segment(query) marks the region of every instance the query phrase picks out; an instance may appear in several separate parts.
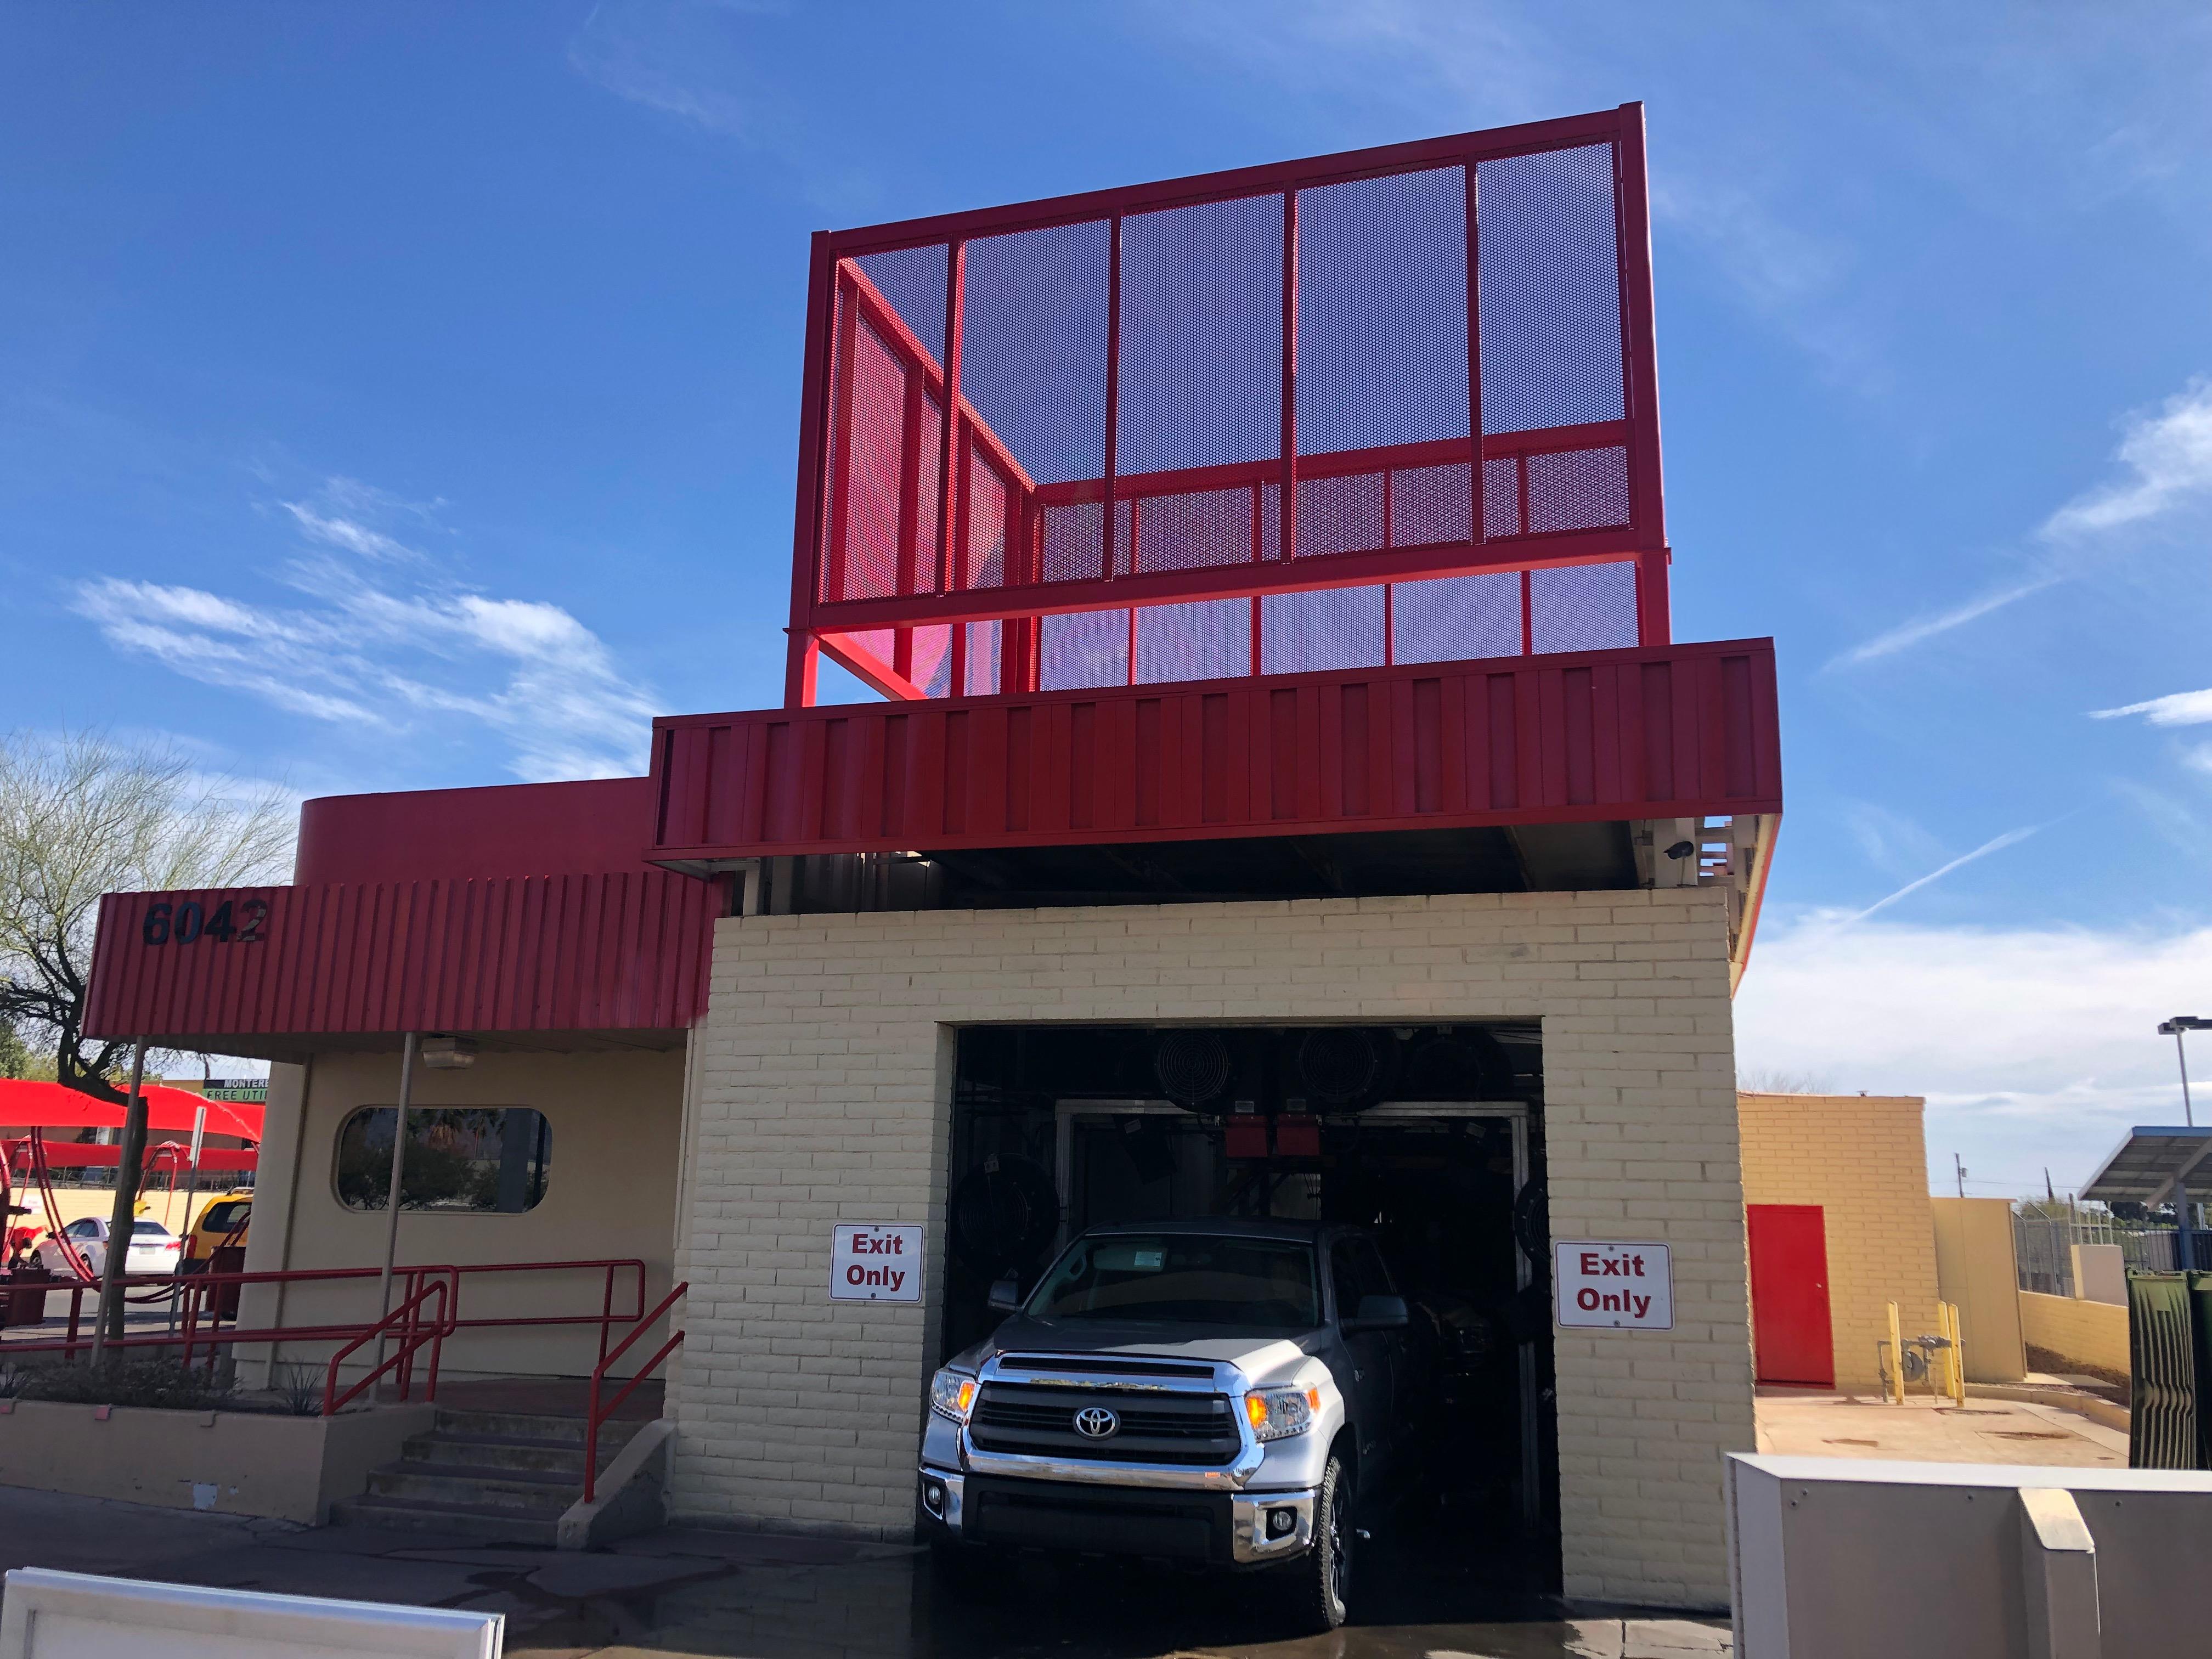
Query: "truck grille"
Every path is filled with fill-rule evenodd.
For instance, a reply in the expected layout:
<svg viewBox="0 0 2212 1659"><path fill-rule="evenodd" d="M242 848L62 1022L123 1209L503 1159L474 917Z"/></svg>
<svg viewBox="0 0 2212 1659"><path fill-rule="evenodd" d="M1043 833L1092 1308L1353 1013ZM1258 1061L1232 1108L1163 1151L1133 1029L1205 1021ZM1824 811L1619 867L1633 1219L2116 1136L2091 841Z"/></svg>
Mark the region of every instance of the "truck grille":
<svg viewBox="0 0 2212 1659"><path fill-rule="evenodd" d="M994 1381L983 1383L969 1427L975 1445L987 1451L1069 1457L1088 1462L1161 1463L1205 1466L1226 1464L1235 1458L1241 1444L1229 1398L1222 1394L1180 1394L1112 1388L1088 1389ZM1115 1414L1120 1427L1109 1437L1097 1438L1078 1432L1075 1425L1079 1413L1100 1407Z"/></svg>

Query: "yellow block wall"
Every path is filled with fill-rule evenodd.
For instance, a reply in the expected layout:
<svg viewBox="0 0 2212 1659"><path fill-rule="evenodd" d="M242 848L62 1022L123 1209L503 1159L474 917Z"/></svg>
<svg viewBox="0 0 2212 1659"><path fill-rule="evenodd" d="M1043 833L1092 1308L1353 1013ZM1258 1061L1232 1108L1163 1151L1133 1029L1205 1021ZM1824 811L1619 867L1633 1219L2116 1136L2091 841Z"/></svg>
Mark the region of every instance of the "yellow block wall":
<svg viewBox="0 0 2212 1659"><path fill-rule="evenodd" d="M1896 1299L1907 1336L1936 1330L1937 1292L1934 1231L1928 1191L1921 1098L1738 1093L1746 1204L1819 1205L1824 1211L1836 1382L1839 1389L1870 1390L1877 1386L1876 1342L1887 1335L1886 1304Z"/></svg>
<svg viewBox="0 0 2212 1659"><path fill-rule="evenodd" d="M2029 1346L2048 1350L2074 1362L2127 1375L2131 1370L2128 1310L2126 1306L2023 1291L2019 1296L2024 1338Z"/></svg>
<svg viewBox="0 0 2212 1659"><path fill-rule="evenodd" d="M1939 1294L1959 1308L1969 1382L2014 1382L2025 1377L2026 1368L2011 1200L1995 1198L1936 1198L1929 1200L1935 1226Z"/></svg>

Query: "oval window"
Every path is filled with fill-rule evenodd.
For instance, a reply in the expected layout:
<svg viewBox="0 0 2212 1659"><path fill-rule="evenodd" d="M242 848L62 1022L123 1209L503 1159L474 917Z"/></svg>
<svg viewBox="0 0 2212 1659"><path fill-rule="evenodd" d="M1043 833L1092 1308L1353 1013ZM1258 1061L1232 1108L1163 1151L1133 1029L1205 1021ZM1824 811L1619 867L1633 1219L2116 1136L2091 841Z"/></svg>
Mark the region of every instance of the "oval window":
<svg viewBox="0 0 2212 1659"><path fill-rule="evenodd" d="M406 1144L401 1151L400 1207L404 1210L486 1213L519 1213L533 1208L544 1197L550 1166L550 1128L544 1115L532 1108L410 1109ZM367 1106L350 1113L340 1127L336 1152L335 1183L338 1199L349 1210L381 1212L388 1205L395 1108Z"/></svg>

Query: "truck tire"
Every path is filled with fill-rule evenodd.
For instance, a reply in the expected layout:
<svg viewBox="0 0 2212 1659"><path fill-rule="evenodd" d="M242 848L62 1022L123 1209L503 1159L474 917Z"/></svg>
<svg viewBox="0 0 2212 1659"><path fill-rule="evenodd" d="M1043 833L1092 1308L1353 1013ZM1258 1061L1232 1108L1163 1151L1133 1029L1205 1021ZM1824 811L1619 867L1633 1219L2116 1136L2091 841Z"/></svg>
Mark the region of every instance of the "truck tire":
<svg viewBox="0 0 2212 1659"><path fill-rule="evenodd" d="M1346 1621L1356 1536L1349 1474L1340 1458L1330 1455L1316 1494L1313 1547L1306 1558L1288 1571L1295 1575L1293 1600L1301 1627L1316 1633L1325 1633L1340 1627Z"/></svg>

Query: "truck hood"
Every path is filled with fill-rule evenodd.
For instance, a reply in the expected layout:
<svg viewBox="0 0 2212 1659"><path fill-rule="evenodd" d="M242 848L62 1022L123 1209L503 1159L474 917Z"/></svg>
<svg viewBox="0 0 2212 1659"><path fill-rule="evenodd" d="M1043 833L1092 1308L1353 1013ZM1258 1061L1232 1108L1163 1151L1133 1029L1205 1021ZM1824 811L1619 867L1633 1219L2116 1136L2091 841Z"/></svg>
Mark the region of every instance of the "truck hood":
<svg viewBox="0 0 2212 1659"><path fill-rule="evenodd" d="M991 1336L958 1357L953 1364L972 1370L996 1352L1018 1352L1152 1358L1234 1364L1255 1383L1269 1382L1297 1368L1310 1352L1297 1338L1266 1333L1229 1334L1197 1332L1190 1325L1135 1322L1072 1321L1016 1316L1006 1320Z"/></svg>

